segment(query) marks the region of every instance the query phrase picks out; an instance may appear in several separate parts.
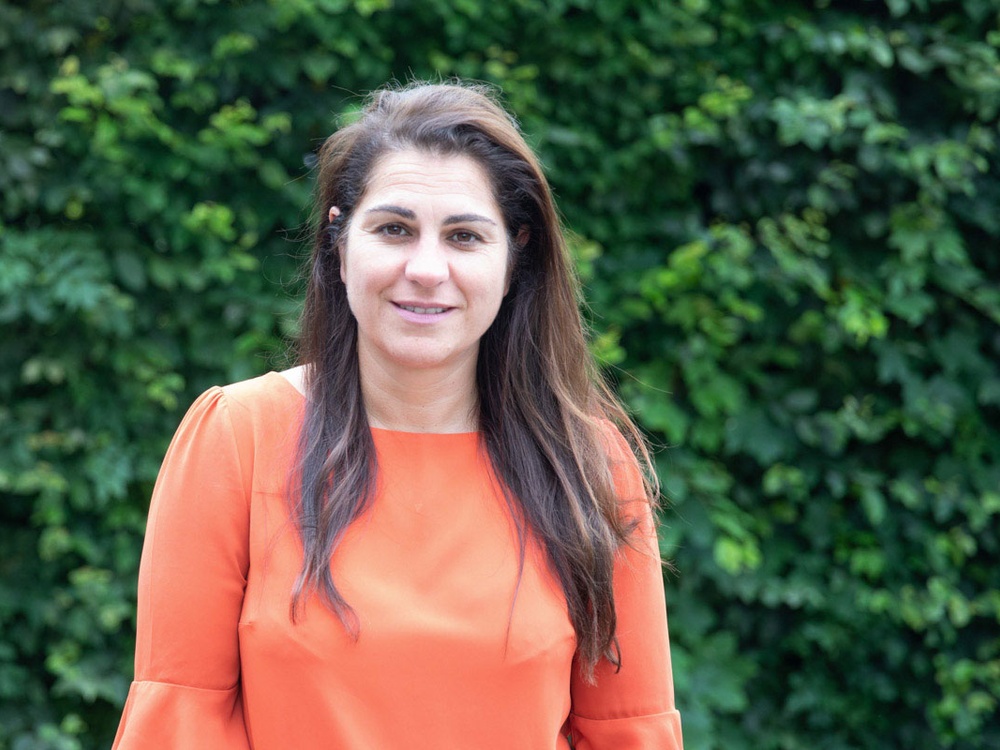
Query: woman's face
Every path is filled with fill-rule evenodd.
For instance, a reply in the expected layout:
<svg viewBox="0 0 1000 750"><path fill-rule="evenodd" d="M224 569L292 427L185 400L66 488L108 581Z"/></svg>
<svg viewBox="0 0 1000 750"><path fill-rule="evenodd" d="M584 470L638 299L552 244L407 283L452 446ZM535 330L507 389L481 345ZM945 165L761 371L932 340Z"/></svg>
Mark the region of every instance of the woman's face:
<svg viewBox="0 0 1000 750"><path fill-rule="evenodd" d="M350 308L358 323L358 354L363 373L371 365L402 374L403 370L441 368L443 375L465 367L474 372L480 338L493 322L509 285L507 231L486 174L477 161L462 155L442 156L415 149L388 153L378 161L364 195L351 218L341 256L340 276L345 284Z"/></svg>

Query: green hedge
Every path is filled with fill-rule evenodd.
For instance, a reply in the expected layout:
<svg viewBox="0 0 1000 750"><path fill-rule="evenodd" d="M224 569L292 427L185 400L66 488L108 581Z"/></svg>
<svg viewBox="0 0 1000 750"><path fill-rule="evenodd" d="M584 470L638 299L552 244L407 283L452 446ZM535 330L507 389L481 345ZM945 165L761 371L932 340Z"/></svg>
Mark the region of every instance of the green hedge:
<svg viewBox="0 0 1000 750"><path fill-rule="evenodd" d="M667 578L677 689L689 749L1000 748L1000 173L1000 15L993 0L942 1L620 0L287 0L33 1L0 6L0 749L107 747L131 676L135 575L150 488L168 439L187 404L207 385L246 377L281 364L294 324L313 149L362 93L389 79L457 75L498 82L549 170L586 281L596 352L654 440L668 502L662 544L679 572Z"/></svg>

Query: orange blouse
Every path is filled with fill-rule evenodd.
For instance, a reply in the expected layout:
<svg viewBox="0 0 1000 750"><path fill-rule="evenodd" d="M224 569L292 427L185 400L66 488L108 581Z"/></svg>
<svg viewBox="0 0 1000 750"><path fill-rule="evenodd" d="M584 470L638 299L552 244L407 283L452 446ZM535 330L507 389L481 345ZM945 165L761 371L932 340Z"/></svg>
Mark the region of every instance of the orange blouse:
<svg viewBox="0 0 1000 750"><path fill-rule="evenodd" d="M301 545L287 508L286 486L303 414L304 397L279 374L269 375L206 392L191 407L171 443L154 490L140 569L135 675L114 744L115 750L363 750L481 748L486 750L681 749L680 718L674 707L663 590L651 517L646 510L639 543L620 552L614 581L623 668L617 674L606 662L599 665L596 686L583 683L574 664L575 637L561 590L538 544L529 545L521 585L516 588L518 560L511 520L476 434L421 434L372 429L378 460L378 487L372 507L348 529L332 560L333 579L361 622L356 641L314 595L294 625L289 618L290 595L302 561ZM634 460L619 463L615 483L624 497L637 490Z"/></svg>

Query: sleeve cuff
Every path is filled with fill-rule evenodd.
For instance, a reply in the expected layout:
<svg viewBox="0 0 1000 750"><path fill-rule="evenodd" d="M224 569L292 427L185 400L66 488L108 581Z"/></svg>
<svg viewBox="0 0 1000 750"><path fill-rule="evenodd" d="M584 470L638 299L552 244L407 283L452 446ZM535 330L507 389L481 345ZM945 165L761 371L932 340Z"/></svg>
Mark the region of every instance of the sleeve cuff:
<svg viewBox="0 0 1000 750"><path fill-rule="evenodd" d="M134 681L131 686L112 750L249 750L250 746L244 722L240 690L238 686L221 690L207 689L150 681Z"/></svg>
<svg viewBox="0 0 1000 750"><path fill-rule="evenodd" d="M667 712L630 717L602 719L592 719L570 714L570 727L574 750L683 750L680 714L676 709Z"/></svg>

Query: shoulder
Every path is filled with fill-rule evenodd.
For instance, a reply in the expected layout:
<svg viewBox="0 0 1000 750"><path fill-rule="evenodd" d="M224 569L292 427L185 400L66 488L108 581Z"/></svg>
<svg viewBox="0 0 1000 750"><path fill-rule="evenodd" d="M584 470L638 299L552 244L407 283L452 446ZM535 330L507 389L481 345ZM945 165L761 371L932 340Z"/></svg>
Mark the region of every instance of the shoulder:
<svg viewBox="0 0 1000 750"><path fill-rule="evenodd" d="M269 425L274 426L296 416L301 410L302 396L282 376L273 371L261 376L221 386L212 386L202 393L192 404L185 418L186 422L195 417L210 418L217 422L229 422L234 430L241 433Z"/></svg>
<svg viewBox="0 0 1000 750"><path fill-rule="evenodd" d="M230 420L234 427L251 427L254 423L271 421L275 418L289 415L301 411L301 403L304 399L288 381L275 371L261 376L221 386L212 386L200 394L192 403L183 421L211 419L213 421Z"/></svg>
<svg viewBox="0 0 1000 750"><path fill-rule="evenodd" d="M596 422L596 432L602 449L611 463L626 462L636 463L635 455L629 443L622 432L614 422L606 418L598 418Z"/></svg>
<svg viewBox="0 0 1000 750"><path fill-rule="evenodd" d="M244 488L270 489L270 481L260 484L273 474L275 483L284 478L284 469L292 459L297 442L302 418L304 399L283 377L273 372L262 376L222 386L211 386L192 403L174 435L165 464L173 468L203 466L208 475L233 468Z"/></svg>
<svg viewBox="0 0 1000 750"><path fill-rule="evenodd" d="M278 438L284 441L288 435L296 434L301 421L304 399L293 386L278 373L270 372L262 376L221 386L212 386L202 393L190 406L178 431L178 437L189 435L225 437L236 442L243 453L254 453L263 444Z"/></svg>
<svg viewBox="0 0 1000 750"><path fill-rule="evenodd" d="M644 524L652 515L651 511L656 505L655 484L645 480L643 467L649 468L643 446L634 446L614 422L608 419L598 419L596 426L597 439L599 447L605 457L619 512L626 522L632 522L638 520Z"/></svg>
<svg viewBox="0 0 1000 750"><path fill-rule="evenodd" d="M642 478L641 466L635 449L617 425L609 419L598 419L596 425L596 434L599 447L605 457L616 486L616 490L620 497L624 494L639 496L621 499L637 499L646 497L646 491Z"/></svg>
<svg viewBox="0 0 1000 750"><path fill-rule="evenodd" d="M283 374L272 371L260 376L210 389L207 393L220 392L225 401L235 408L253 413L277 409L286 410L298 404L303 398L295 386Z"/></svg>

